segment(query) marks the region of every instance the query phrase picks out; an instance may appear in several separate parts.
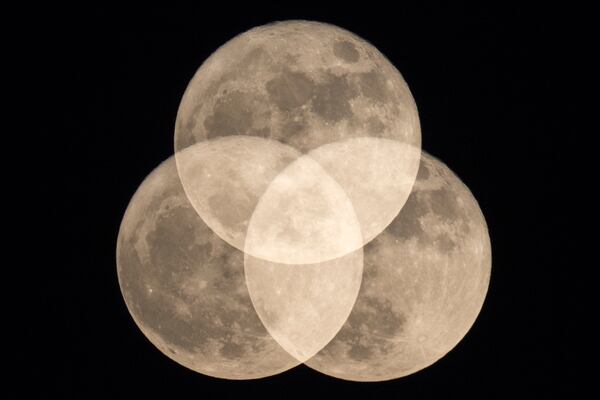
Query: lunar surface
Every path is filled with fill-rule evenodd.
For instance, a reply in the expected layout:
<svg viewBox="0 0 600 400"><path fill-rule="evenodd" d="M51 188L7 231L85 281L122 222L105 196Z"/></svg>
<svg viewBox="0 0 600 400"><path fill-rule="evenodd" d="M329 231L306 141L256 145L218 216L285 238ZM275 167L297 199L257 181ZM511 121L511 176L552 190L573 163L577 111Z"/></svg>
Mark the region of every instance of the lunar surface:
<svg viewBox="0 0 600 400"><path fill-rule="evenodd" d="M204 140L227 135L246 135L274 139L295 148L304 153L321 145L353 137L376 137L392 139L420 148L421 137L417 109L409 88L400 73L374 46L350 32L332 25L308 21L286 21L257 27L235 37L220 48L203 63L188 86L179 107L175 130L175 147L177 151Z"/></svg>
<svg viewBox="0 0 600 400"><path fill-rule="evenodd" d="M340 185L326 173L319 163L306 154L297 159L282 171L271 183L260 199L250 220L244 249L245 253L265 260L286 264L313 264L336 259L362 247L361 228L356 216L352 202Z"/></svg>
<svg viewBox="0 0 600 400"><path fill-rule="evenodd" d="M420 158L420 149L395 140L365 137L348 139L323 145L309 152L308 155L319 163L323 168L342 188L350 200L360 225L361 233L363 239L361 245L369 242L386 228L391 221L396 217L404 205L412 189L418 171Z"/></svg>
<svg viewBox="0 0 600 400"><path fill-rule="evenodd" d="M466 186L440 161L422 152L422 160L413 191L402 210L386 230L364 248L364 267L362 284L354 307L345 324L332 341L320 352L305 363L310 367L332 376L352 381L377 381L393 379L408 375L429 366L448 352L462 339L474 322L481 308L487 291L491 269L491 250L486 223L476 201Z"/></svg>
<svg viewBox="0 0 600 400"><path fill-rule="evenodd" d="M181 180L193 206L209 226L214 227L218 235L238 249L245 249L240 244L243 235L238 231L245 223L237 211L223 212L229 206L215 198L205 199L206 194L188 189L193 186L198 187L197 176L182 167L182 150L209 140L231 136L244 136L268 139L289 146L301 154L311 153L351 197L362 228L363 245L383 230L397 214L408 197L419 166L421 137L417 108L407 85L400 73L376 48L356 35L332 25L307 21L286 21L254 28L233 38L214 53L204 62L188 85L179 107L175 129L176 160ZM351 178L366 178L371 173L369 184ZM378 184L378 191L368 189L372 184ZM233 227L228 221L233 217L238 218ZM381 139L369 142L364 138ZM271 257L275 263L283 260ZM237 159L244 163L241 153ZM204 207L210 202L211 208Z"/></svg>
<svg viewBox="0 0 600 400"><path fill-rule="evenodd" d="M325 374L352 381L382 381L406 376L429 366L449 352L465 336L479 314L487 292L491 269L491 247L485 219L471 192L445 164L421 151L421 130L416 105L403 77L375 47L352 33L332 25L307 21L285 21L254 28L231 39L201 65L186 89L177 114L174 139L175 153L145 179L131 200L121 224L117 245L117 270L121 291L130 314L143 333L160 351L178 363L202 374L227 379L255 379L277 374L302 363Z"/></svg>
<svg viewBox="0 0 600 400"><path fill-rule="evenodd" d="M264 325L272 336L285 350L299 361L304 362L321 350L338 332L345 322L353 307L361 284L363 269L363 250L359 249L342 257L326 262L314 264L295 265L275 263L245 255L245 272L248 289L256 311Z"/></svg>
<svg viewBox="0 0 600 400"><path fill-rule="evenodd" d="M149 340L167 356L192 370L211 376L230 379L248 379L264 377L282 372L298 364L268 333L254 310L244 278L244 254L219 238L202 220L189 203L180 183L173 156L154 170L142 184L130 202L122 222L117 245L117 262L120 287L127 306L136 323Z"/></svg>

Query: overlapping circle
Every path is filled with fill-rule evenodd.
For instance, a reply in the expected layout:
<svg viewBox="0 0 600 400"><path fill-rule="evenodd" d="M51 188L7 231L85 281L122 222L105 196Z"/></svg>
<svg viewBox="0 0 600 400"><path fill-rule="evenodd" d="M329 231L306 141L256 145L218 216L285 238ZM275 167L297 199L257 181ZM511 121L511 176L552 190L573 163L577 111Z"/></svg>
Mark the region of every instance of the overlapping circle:
<svg viewBox="0 0 600 400"><path fill-rule="evenodd" d="M486 223L471 193L442 163L421 152L417 109L402 76L373 46L349 32L330 25L304 21L291 21L255 28L233 39L207 59L190 83L180 105L175 132L175 155L156 169L137 190L123 218L117 248L118 275L123 295L135 322L154 345L177 362L203 374L230 379L248 379L270 376L302 363L339 378L362 381L392 379L426 367L454 347L476 319L487 289L491 260Z"/></svg>

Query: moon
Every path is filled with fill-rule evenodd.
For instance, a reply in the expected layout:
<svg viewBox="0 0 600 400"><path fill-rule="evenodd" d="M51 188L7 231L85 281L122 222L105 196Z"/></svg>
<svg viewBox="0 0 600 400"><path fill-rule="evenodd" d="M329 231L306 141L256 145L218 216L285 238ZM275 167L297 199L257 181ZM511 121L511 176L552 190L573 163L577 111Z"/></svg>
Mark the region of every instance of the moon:
<svg viewBox="0 0 600 400"><path fill-rule="evenodd" d="M342 257L330 261L313 264L296 265L275 263L245 255L245 274L249 292L257 314L270 334L287 352L300 362L304 362L312 357L333 339L345 322L353 308L361 285L363 269L363 250L359 249Z"/></svg>
<svg viewBox="0 0 600 400"><path fill-rule="evenodd" d="M255 312L245 281L244 272L244 254L221 239L204 223L190 204L180 182L173 156L155 169L143 182L131 200L121 224L117 246L117 270L121 291L129 311L141 331L160 351L181 365L203 374L226 379L253 379L277 374L297 365L298 361L288 354L270 335Z"/></svg>
<svg viewBox="0 0 600 400"><path fill-rule="evenodd" d="M355 302L362 278L363 258L361 228L351 200L341 186L309 155L302 155L276 176L261 197L249 222L245 251L245 273L248 289L257 314L273 338L290 354L302 362L313 356L333 338L345 322Z"/></svg>
<svg viewBox="0 0 600 400"><path fill-rule="evenodd" d="M427 367L445 355L462 339L473 324L481 309L487 292L491 270L491 248L486 223L477 202L468 189L450 169L434 157L422 152L420 168L411 194L402 210L386 230L364 247L364 266L362 283L355 305L346 322L331 342L305 364L328 375L351 381L380 381L393 379L408 375Z"/></svg>
<svg viewBox="0 0 600 400"><path fill-rule="evenodd" d="M192 204L200 216L228 243L241 250L245 249L239 228L249 223L244 219L232 227L226 220L240 214L221 212L227 207L222 201L206 208L205 192L188 190L193 186L199 187L196 175L187 171L182 165L183 150L209 140L232 136L254 137L280 143L302 154L311 154L342 187L352 199L362 231L363 245L385 229L405 203L417 173L420 159L421 134L417 108L408 86L399 71L373 46L363 39L339 27L311 21L285 21L254 28L235 37L212 54L200 67L187 87L178 109L174 137L177 165L182 183ZM357 184L356 175L367 178L366 173L372 173L369 183ZM368 189L379 181L378 191ZM385 145L394 146L394 152L386 151ZM229 207L238 207L234 201L228 201ZM276 263L282 259L269 259Z"/></svg>

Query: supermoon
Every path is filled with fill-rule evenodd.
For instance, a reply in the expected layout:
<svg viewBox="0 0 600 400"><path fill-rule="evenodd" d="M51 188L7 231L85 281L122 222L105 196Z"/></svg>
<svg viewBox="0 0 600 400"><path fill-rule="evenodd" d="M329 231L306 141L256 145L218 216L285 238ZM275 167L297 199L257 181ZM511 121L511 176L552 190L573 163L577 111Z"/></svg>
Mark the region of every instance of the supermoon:
<svg viewBox="0 0 600 400"><path fill-rule="evenodd" d="M214 53L203 63L189 84L181 101L175 126L175 143L176 159L180 177L190 201L202 219L230 244L241 250L253 250L240 245L244 236L237 229L248 224L236 210L224 214L222 208L237 208L234 200L210 205L204 192L190 189L199 186L196 176L182 165L183 150L205 141L232 136L261 138L295 150L301 154L311 154L343 188L351 198L362 229L363 242L347 250L344 254L356 250L380 233L397 214L408 197L419 166L421 137L417 107L406 83L396 68L372 44L345 30L329 24L306 21L286 21L254 28L233 38ZM299 259L297 263L321 262L333 258L331 254L322 259ZM281 257L251 254L275 262L285 262ZM234 227L229 222L230 216L237 218ZM372 184L378 184L377 190L371 190ZM240 162L246 162L240 154Z"/></svg>
<svg viewBox="0 0 600 400"><path fill-rule="evenodd" d="M245 283L243 253L224 242L204 223L189 203L180 183L173 156L154 170L141 185L131 200L121 224L117 247L118 278L123 296L133 319L148 339L166 355L178 363L203 374L228 379L253 379L277 374L299 364L270 335L256 314Z"/></svg>
<svg viewBox="0 0 600 400"><path fill-rule="evenodd" d="M309 21L286 21L261 26L238 35L214 52L200 67L186 89L178 109L174 135L175 154L157 168L144 180L129 203L121 224L117 244L117 269L120 289L133 320L152 344L175 362L202 374L227 379L254 379L278 374L302 363L325 374L350 381L382 381L403 377L432 365L455 347L472 327L484 303L491 272L491 247L486 222L472 193L446 165L421 150L421 130L416 104L400 72L369 42L337 26Z"/></svg>
<svg viewBox="0 0 600 400"><path fill-rule="evenodd" d="M476 201L466 186L441 162L423 152L419 172L412 192L404 207L387 229L364 248L364 267L362 284L355 305L346 322L333 340L320 352L306 363L309 367L338 378L355 381L377 381L394 379L411 374L430 365L450 351L464 336L473 324L481 308L487 291L491 269L491 248L485 220Z"/></svg>

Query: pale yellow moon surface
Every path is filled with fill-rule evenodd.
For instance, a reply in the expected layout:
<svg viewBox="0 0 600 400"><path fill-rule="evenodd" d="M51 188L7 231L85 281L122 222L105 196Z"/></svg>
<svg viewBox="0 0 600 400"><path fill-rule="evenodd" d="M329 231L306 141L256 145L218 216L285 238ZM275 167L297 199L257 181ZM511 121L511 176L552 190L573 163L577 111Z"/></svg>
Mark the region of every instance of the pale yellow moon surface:
<svg viewBox="0 0 600 400"><path fill-rule="evenodd" d="M363 253L362 248L337 259L320 263L299 265L279 264L245 255L245 273L248 289L256 311L264 325L275 340L291 355L301 362L308 360L326 345L338 332L344 324L354 305L361 283L363 268Z"/></svg>
<svg viewBox="0 0 600 400"><path fill-rule="evenodd" d="M362 247L361 228L351 200L341 186L310 155L304 155L294 161L275 177L260 198L249 221L244 250L246 254L268 261L285 264L316 264L342 257Z"/></svg>
<svg viewBox="0 0 600 400"><path fill-rule="evenodd" d="M422 152L420 169L411 195L399 214L386 230L364 247L364 269L362 283L355 305L346 322L333 340L305 364L328 375L352 381L379 381L393 379L408 375L427 367L445 355L463 338L474 323L481 309L487 292L491 270L491 247L485 219L474 197L465 185L443 163Z"/></svg>
<svg viewBox="0 0 600 400"><path fill-rule="evenodd" d="M202 219L218 236L239 250L244 250L249 222L261 197L275 178L302 154L288 146L274 140L248 136L225 136L197 143L176 154L177 168L184 190L191 204Z"/></svg>
<svg viewBox="0 0 600 400"><path fill-rule="evenodd" d="M180 183L174 158L171 157L155 169L143 182L131 200L121 224L117 247L117 267L120 286L126 304L135 322L147 338L163 353L181 365L203 374L226 379L249 379L265 377L282 372L298 364L270 335L256 314L245 283L243 253L219 238L202 220L190 204Z"/></svg>
<svg viewBox="0 0 600 400"><path fill-rule="evenodd" d="M309 152L308 155L319 163L323 168L344 190L351 202L360 225L363 240L361 245L366 244L383 231L398 214L405 203L410 194L418 171L421 152L419 148L394 140L380 138L362 137L348 139L323 145Z"/></svg>
<svg viewBox="0 0 600 400"><path fill-rule="evenodd" d="M194 207L205 200L193 198L188 189L197 177L181 170L182 150L210 139L239 135L269 139L289 146L303 154L313 151L324 161L332 161L324 168L347 189L358 188L354 185L344 185L353 172L363 173L392 171L390 175L382 174L380 189L388 186L383 196L354 198L356 212L362 224L363 238L367 241L381 232L398 212L408 195L418 169L421 135L417 108L408 86L398 70L370 43L350 32L332 25L308 21L284 21L254 28L237 36L215 51L200 67L189 84L180 103L175 126L175 148L180 177ZM243 249L231 236L240 237L239 233L218 218L228 220L228 216L219 212L196 208L204 219L211 212L217 216L216 224L222 225L226 231L216 229L218 234L237 248ZM397 143L392 153L373 145L357 146L356 138L372 138ZM336 167L338 150L342 150L349 156L345 163L346 171ZM385 180L386 175L395 178L400 173L409 180L408 185L396 185L397 179ZM348 190L350 196L366 193L362 190ZM380 200L376 211L372 205ZM232 200L231 207L237 207Z"/></svg>
<svg viewBox="0 0 600 400"><path fill-rule="evenodd" d="M420 148L421 136L417 109L409 88L398 70L374 46L351 32L330 24L309 21L291 20L256 27L233 38L212 54L200 67L188 85L180 104L175 127L175 150L179 151L195 143L216 137L232 135L247 135L273 139L289 145L304 153L321 145L353 137L378 137L396 140Z"/></svg>

